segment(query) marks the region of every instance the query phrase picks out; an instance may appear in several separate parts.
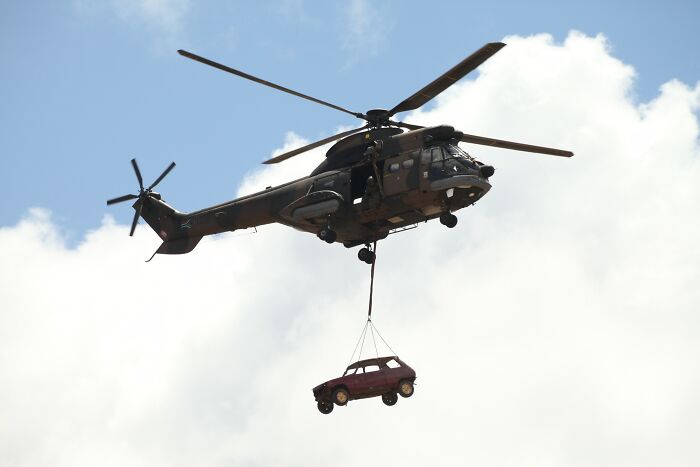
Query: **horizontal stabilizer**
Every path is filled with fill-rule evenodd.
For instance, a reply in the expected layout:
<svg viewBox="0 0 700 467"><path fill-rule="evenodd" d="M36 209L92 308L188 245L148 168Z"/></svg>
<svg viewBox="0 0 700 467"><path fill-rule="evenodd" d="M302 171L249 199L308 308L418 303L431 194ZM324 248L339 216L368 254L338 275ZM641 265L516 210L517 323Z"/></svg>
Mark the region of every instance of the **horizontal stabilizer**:
<svg viewBox="0 0 700 467"><path fill-rule="evenodd" d="M192 237L184 237L168 241L164 241L155 253L162 254L183 254L191 252L195 248L202 238L201 236L196 236Z"/></svg>

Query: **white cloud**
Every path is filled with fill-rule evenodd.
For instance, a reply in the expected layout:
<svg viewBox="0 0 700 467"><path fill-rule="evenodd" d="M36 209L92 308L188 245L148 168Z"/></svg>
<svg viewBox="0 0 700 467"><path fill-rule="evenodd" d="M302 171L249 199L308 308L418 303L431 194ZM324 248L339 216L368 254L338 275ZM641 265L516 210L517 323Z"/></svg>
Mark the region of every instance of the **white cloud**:
<svg viewBox="0 0 700 467"><path fill-rule="evenodd" d="M231 234L203 241L192 254L144 261L157 246L157 237L142 225L133 239L109 218L76 249L66 248L48 214L35 210L17 226L0 229L0 414L0 463L12 465L356 465L369 459L372 464L571 465L696 465L700 460L699 358L700 308L700 175L697 116L700 87L670 81L653 101L638 105L630 99L635 70L609 55L604 38L572 33L561 46L549 36L507 38L508 47L483 65L479 78L456 85L431 111L409 114L404 120L419 123L451 123L466 132L570 149L577 155L569 160L477 147L467 149L498 167L491 192L475 207L459 212L460 224L451 231L434 222L380 243L374 318L385 338L420 375L415 396L387 409L377 399L354 402L326 417L316 412L310 387L336 374L349 358L366 312L368 269L350 251L280 226L265 227L256 235ZM278 165L250 175L241 192L266 186L283 178ZM295 170L309 170L319 159L312 154L294 158ZM286 148L305 143L290 135Z"/></svg>
<svg viewBox="0 0 700 467"><path fill-rule="evenodd" d="M191 8L191 0L112 0L105 2L94 0L74 0L74 6L79 13L90 15L107 13L115 16L125 23L135 28L144 29L154 36L154 50L158 52L165 50L170 50L181 41L187 15Z"/></svg>
<svg viewBox="0 0 700 467"><path fill-rule="evenodd" d="M390 19L373 3L366 0L352 0L346 4L342 4L345 16L344 47L348 55L346 66L351 66L363 58L374 56L381 50L391 27Z"/></svg>
<svg viewBox="0 0 700 467"><path fill-rule="evenodd" d="M187 13L190 7L190 0L113 0L112 4L116 12L120 17L128 22L134 21L143 23L150 27L158 28L164 31L172 32L176 32L181 29L183 20Z"/></svg>

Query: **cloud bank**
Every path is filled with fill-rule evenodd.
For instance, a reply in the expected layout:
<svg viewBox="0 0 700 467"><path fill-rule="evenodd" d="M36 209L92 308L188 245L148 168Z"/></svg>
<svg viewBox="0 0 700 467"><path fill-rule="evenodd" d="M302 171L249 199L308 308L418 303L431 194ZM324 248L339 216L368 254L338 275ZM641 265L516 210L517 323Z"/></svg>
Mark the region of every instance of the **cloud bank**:
<svg viewBox="0 0 700 467"><path fill-rule="evenodd" d="M408 114L403 120L419 124L451 123L465 132L569 149L577 154L569 160L472 146L466 149L497 167L493 189L478 205L459 212L460 224L451 231L434 222L379 243L374 321L395 350L418 371L416 395L389 408L377 400L358 401L325 417L316 411L310 388L342 371L364 321L369 270L352 252L280 226L204 240L192 254L143 262L158 245L157 237L142 225L134 238L108 218L75 249L67 248L49 214L37 208L16 226L0 229L0 464L21 466L52 465L357 465L369 459L372 464L577 465L685 466L700 463L697 440L700 435L700 343L700 245L699 84L666 83L652 102L634 102L634 69L610 55L605 39L573 33L560 45L546 35L506 38L507 47L482 66L476 80L460 83L440 97L433 110ZM278 167L251 174L240 189L244 192L281 181ZM323 156L321 151L297 158L290 171L305 172ZM304 144L291 135L286 146Z"/></svg>

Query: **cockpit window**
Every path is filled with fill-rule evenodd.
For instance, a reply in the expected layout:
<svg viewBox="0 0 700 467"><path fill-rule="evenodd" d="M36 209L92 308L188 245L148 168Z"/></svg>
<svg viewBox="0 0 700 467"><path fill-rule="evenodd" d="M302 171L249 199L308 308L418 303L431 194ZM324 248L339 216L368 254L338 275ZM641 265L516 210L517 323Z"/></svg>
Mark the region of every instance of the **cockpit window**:
<svg viewBox="0 0 700 467"><path fill-rule="evenodd" d="M444 155L441 148L439 147L435 147L433 148L432 149L431 156L431 160L434 164L434 162L438 162L444 160Z"/></svg>
<svg viewBox="0 0 700 467"><path fill-rule="evenodd" d="M471 157L463 150L458 146L452 144L448 144L444 146L446 147L445 148L450 155L460 157L471 159Z"/></svg>

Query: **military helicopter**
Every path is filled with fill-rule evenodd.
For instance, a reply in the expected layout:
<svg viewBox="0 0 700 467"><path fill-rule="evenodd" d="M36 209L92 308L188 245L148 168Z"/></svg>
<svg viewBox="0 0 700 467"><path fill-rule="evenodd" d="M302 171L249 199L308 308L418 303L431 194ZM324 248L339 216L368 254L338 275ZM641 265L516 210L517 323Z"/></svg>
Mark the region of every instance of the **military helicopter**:
<svg viewBox="0 0 700 467"><path fill-rule="evenodd" d="M192 251L204 236L254 227L277 222L316 235L327 243L341 242L347 248L365 245L357 254L360 260L372 265L376 256L370 245L392 233L411 228L419 223L438 218L443 225L452 229L458 222L453 213L480 200L491 188L489 180L495 169L475 159L457 145L462 142L563 157L574 156L570 151L513 142L462 133L449 126L424 127L390 119L397 113L418 109L503 48L506 44L495 42L485 45L430 83L389 110L373 108L365 113L356 112L273 83L183 50L177 52L183 56L218 69L354 116L367 122L364 126L334 135L266 160L266 164L278 163L320 146L337 141L326 153L326 159L308 176L246 196L190 213L182 213L165 203L160 194L152 190L175 166L174 162L146 189L136 159L131 160L139 185L139 194L129 194L107 201L108 206L133 199L135 212L129 236L133 235L140 216L164 241L154 254L182 254Z"/></svg>

